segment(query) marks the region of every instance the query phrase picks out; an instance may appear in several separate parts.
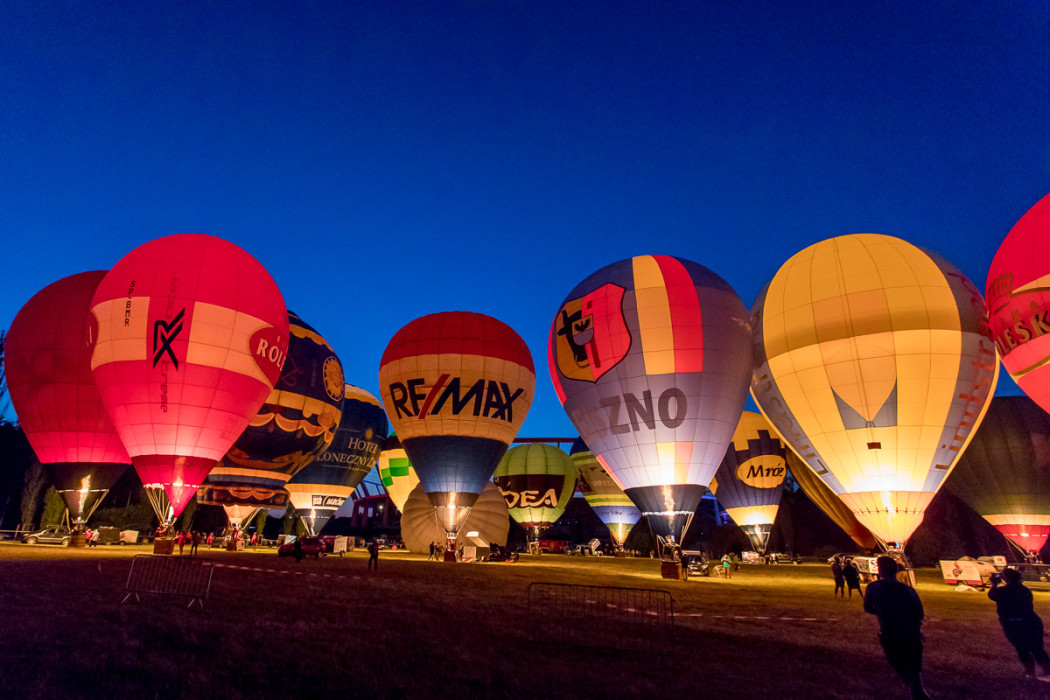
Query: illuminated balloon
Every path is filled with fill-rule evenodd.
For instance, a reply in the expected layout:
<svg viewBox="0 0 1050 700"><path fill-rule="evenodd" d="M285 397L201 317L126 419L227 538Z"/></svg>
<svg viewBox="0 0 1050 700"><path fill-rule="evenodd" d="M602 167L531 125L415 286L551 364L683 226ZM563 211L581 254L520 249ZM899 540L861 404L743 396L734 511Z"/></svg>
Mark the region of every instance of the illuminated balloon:
<svg viewBox="0 0 1050 700"><path fill-rule="evenodd" d="M283 366L288 346L288 317L281 293L266 270L248 252L220 238L199 234L178 234L151 241L131 251L104 277L94 295L91 308L94 346L91 367L106 408L163 524L171 522L195 494L207 475L247 426L273 388Z"/></svg>
<svg viewBox="0 0 1050 700"><path fill-rule="evenodd" d="M1047 249L1050 238L1050 194L1034 205L1011 229L995 254L987 276L986 291L992 335L1005 368L1023 391L1046 411L1050 412L1050 254Z"/></svg>
<svg viewBox="0 0 1050 700"><path fill-rule="evenodd" d="M3 356L10 397L22 427L39 461L44 464L73 518L79 524L87 520L115 482L132 462L105 410L91 371L91 351L87 343L88 319L91 299L106 271L78 273L53 283L33 296L17 314L6 337Z"/></svg>
<svg viewBox="0 0 1050 700"><path fill-rule="evenodd" d="M222 460L212 471L198 495L198 502L219 505L240 505L280 509L287 505L288 495L285 486L289 479L322 453L324 459L338 460L344 456L343 452L329 450L341 418L344 395L344 382L342 366L333 349L317 331L292 312L288 312L290 338L287 357L279 379L262 407Z"/></svg>
<svg viewBox="0 0 1050 700"><path fill-rule="evenodd" d="M1031 400L1020 396L993 398L983 422L947 481L946 488L958 496L1025 553L1035 554L1043 548L1050 533L1050 416Z"/></svg>
<svg viewBox="0 0 1050 700"><path fill-rule="evenodd" d="M729 285L715 273L693 262L666 256L639 256L610 265L589 276L568 295L555 317L549 336L549 366L553 383L566 412L587 445L648 519L655 534L662 539L681 538L722 458L744 406L751 373L751 330L746 308Z"/></svg>
<svg viewBox="0 0 1050 700"><path fill-rule="evenodd" d="M368 392L358 387L348 384L344 386L345 395L339 427L328 450L302 468L286 485L293 506L310 533L316 535L374 466L389 429L388 421L378 400Z"/></svg>
<svg viewBox="0 0 1050 700"><path fill-rule="evenodd" d="M641 517L640 511L596 458L580 437L571 444L570 455L579 472L578 486L586 501L609 530L616 548L621 550L631 530Z"/></svg>
<svg viewBox="0 0 1050 700"><path fill-rule="evenodd" d="M379 457L378 466L383 485L388 495L398 510L402 510L411 492L419 483L419 479L407 455L396 435L391 435L387 440Z"/></svg>
<svg viewBox="0 0 1050 700"><path fill-rule="evenodd" d="M481 314L466 312L435 313L412 321L395 334L382 355L379 379L384 406L424 489L435 509L451 543L463 522L523 422L533 399L535 374L531 356L525 342L505 323Z"/></svg>
<svg viewBox="0 0 1050 700"><path fill-rule="evenodd" d="M493 480L506 500L511 517L536 539L543 530L551 526L561 517L575 490L578 472L572 459L562 450L552 445L537 443L520 445L510 448L501 460L494 473Z"/></svg>
<svg viewBox="0 0 1050 700"><path fill-rule="evenodd" d="M255 518L261 507L248 504L227 504L222 506L227 516L231 528L235 526L242 532L246 529L251 520Z"/></svg>
<svg viewBox="0 0 1050 700"><path fill-rule="evenodd" d="M731 442L716 474L718 500L735 523L745 532L756 552L764 554L779 507L786 474L786 448L764 418L756 413L745 411L742 415Z"/></svg>
<svg viewBox="0 0 1050 700"><path fill-rule="evenodd" d="M467 533L477 532L480 539L491 544L506 546L510 525L510 518L505 500L496 486L489 481L477 499L456 537L454 551L458 551L458 546L465 543ZM428 553L430 545L435 542L447 546L445 528L439 521L437 513L424 490L416 485L405 502L401 522L401 537L407 548L416 553Z"/></svg>
<svg viewBox="0 0 1050 700"><path fill-rule="evenodd" d="M797 457L792 451L788 449L786 456L788 467L793 477L803 491L810 499L815 504L861 548L869 551L877 548L877 543L869 530L859 522L851 510L813 471L808 465Z"/></svg>
<svg viewBox="0 0 1050 700"><path fill-rule="evenodd" d="M878 539L902 546L922 520L926 508L959 457L982 418L997 381L998 364L993 343L987 336L986 308L979 292L954 266L902 240L878 234L854 234L822 241L796 254L782 266L754 306L752 319L755 330L755 373L752 390L760 409L780 434Z"/></svg>

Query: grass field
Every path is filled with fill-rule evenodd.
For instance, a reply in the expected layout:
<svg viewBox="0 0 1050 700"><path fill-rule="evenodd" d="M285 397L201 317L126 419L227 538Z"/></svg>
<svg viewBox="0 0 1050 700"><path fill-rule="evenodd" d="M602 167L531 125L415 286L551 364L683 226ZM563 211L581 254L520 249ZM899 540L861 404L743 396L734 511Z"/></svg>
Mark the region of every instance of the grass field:
<svg viewBox="0 0 1050 700"><path fill-rule="evenodd" d="M0 696L7 698L127 698L516 697L905 698L907 693L886 664L876 638L877 620L862 612L860 599L834 600L828 566L742 566L731 581L704 578L682 582L662 580L655 560L547 556L525 557L516 564L450 564L426 562L424 556L383 551L378 574L367 573L365 553L315 560L278 559L273 550L248 553L201 550L217 566L205 609L186 609L186 601L153 596L121 604L133 554L152 552L145 546L74 549L0 542ZM937 698L1050 698L1050 684L1022 679L1020 666L1000 630L993 605L983 593L953 591L933 570L919 572L919 591L926 609L926 684ZM535 581L667 589L674 599L675 622L665 657L529 640L526 590ZM1050 593L1036 593L1037 611L1050 622ZM574 635L584 640L603 623L592 623Z"/></svg>

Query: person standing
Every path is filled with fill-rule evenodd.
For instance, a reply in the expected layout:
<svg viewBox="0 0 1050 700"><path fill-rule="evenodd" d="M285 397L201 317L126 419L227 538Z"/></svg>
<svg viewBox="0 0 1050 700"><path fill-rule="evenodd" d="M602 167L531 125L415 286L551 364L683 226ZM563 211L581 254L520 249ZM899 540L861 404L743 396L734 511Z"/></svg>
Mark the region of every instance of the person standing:
<svg viewBox="0 0 1050 700"><path fill-rule="evenodd" d="M861 596L860 578L860 574L858 569L852 558L847 558L843 567L843 575L848 593L849 597L852 598L852 594L855 589Z"/></svg>
<svg viewBox="0 0 1050 700"><path fill-rule="evenodd" d="M428 561L432 561L435 557L436 543L432 541L429 546L429 552Z"/></svg>
<svg viewBox="0 0 1050 700"><path fill-rule="evenodd" d="M897 580L897 562L889 556L880 556L877 560L878 578L868 585L864 598L864 611L878 617L880 625L879 639L888 662L909 688L913 700L926 700L930 698L922 684L921 675L923 645L921 631L924 612L920 598L913 588Z"/></svg>
<svg viewBox="0 0 1050 700"><path fill-rule="evenodd" d="M834 556L831 567L835 585L835 590L834 595L837 597L845 597L845 579L843 573L843 567L838 556Z"/></svg>
<svg viewBox="0 0 1050 700"><path fill-rule="evenodd" d="M370 556L368 562L368 570L378 570L378 560L379 546L377 538L373 540L369 548Z"/></svg>
<svg viewBox="0 0 1050 700"><path fill-rule="evenodd" d="M721 565L723 568L723 572L724 576L728 581L731 577L731 571L732 561L728 553L724 554L721 560Z"/></svg>
<svg viewBox="0 0 1050 700"><path fill-rule="evenodd" d="M100 530L96 528L95 530L91 532L90 542L89 546L94 547L98 546L100 543Z"/></svg>
<svg viewBox="0 0 1050 700"><path fill-rule="evenodd" d="M1050 681L1050 660L1044 646L1044 626L1041 619L1034 611L1032 592L1023 584L1021 573L1015 569L1007 568L998 576L993 576L988 597L996 603L999 620L1008 641L1013 645L1024 668L1026 676L1044 681ZM1034 670L1037 662L1045 675L1037 677Z"/></svg>
<svg viewBox="0 0 1050 700"><path fill-rule="evenodd" d="M293 545L293 550L296 562L298 563L302 561L303 555L303 549L301 537L296 536Z"/></svg>
<svg viewBox="0 0 1050 700"><path fill-rule="evenodd" d="M180 555L183 555L184 551L186 536L185 532L180 530L177 536L177 541Z"/></svg>
<svg viewBox="0 0 1050 700"><path fill-rule="evenodd" d="M193 531L191 535L191 556L196 556L199 545L201 541L201 534L197 531Z"/></svg>

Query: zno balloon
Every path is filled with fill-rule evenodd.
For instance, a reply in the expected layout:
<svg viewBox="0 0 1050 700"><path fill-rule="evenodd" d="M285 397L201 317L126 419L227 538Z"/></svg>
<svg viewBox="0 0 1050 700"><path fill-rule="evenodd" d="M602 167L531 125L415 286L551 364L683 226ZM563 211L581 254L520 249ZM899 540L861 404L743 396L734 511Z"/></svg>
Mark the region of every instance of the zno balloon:
<svg viewBox="0 0 1050 700"><path fill-rule="evenodd" d="M106 273L95 271L77 274L55 282L33 296L17 314L6 337L3 350L7 384L22 427L39 461L46 467L77 525L84 523L132 461L105 411L91 371L91 350L87 342L89 309L93 294Z"/></svg>
<svg viewBox="0 0 1050 700"><path fill-rule="evenodd" d="M998 367L995 348L988 335L986 307L979 292L956 268L902 240L878 234L855 234L822 241L796 254L782 266L754 306L755 368L752 392L762 412L791 447L879 540L902 547L922 520L926 508L950 472L981 421L997 381Z"/></svg>
<svg viewBox="0 0 1050 700"><path fill-rule="evenodd" d="M285 360L288 344L288 316L282 295L266 270L246 251L220 238L199 234L179 234L150 241L127 254L103 278L92 299L92 370L106 409L145 486L160 520L166 524L179 514L212 469L248 425L274 387Z"/></svg>
<svg viewBox="0 0 1050 700"><path fill-rule="evenodd" d="M554 387L569 417L592 452L649 520L655 534L662 540L681 538L724 454L744 405L751 373L751 330L747 310L730 286L716 274L696 263L668 256L640 256L612 264L591 275L570 292L556 314L549 335L549 367Z"/></svg>

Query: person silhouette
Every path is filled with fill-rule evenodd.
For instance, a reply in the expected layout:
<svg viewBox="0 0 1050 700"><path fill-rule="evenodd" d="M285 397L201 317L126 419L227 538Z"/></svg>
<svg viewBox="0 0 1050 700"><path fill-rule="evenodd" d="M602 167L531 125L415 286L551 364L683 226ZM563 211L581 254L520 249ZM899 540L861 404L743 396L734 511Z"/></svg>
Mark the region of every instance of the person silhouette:
<svg viewBox="0 0 1050 700"><path fill-rule="evenodd" d="M898 567L897 562L889 556L880 556L877 560L878 578L868 585L864 598L864 611L878 617L880 625L879 639L888 662L909 688L913 700L926 700L930 698L921 681L923 643L921 629L924 613L920 598L914 589L896 579Z"/></svg>
<svg viewBox="0 0 1050 700"><path fill-rule="evenodd" d="M845 579L843 575L843 568L838 556L835 556L831 565L831 569L835 585L835 597L845 597Z"/></svg>
<svg viewBox="0 0 1050 700"><path fill-rule="evenodd" d="M988 597L996 603L998 616L1006 638L1013 645L1024 668L1026 676L1044 681L1050 681L1050 659L1044 647L1044 626L1042 620L1034 611L1032 592L1023 585L1021 572L1016 569L1007 568L998 576L993 576ZM1035 671L1037 662L1045 675L1037 677Z"/></svg>

